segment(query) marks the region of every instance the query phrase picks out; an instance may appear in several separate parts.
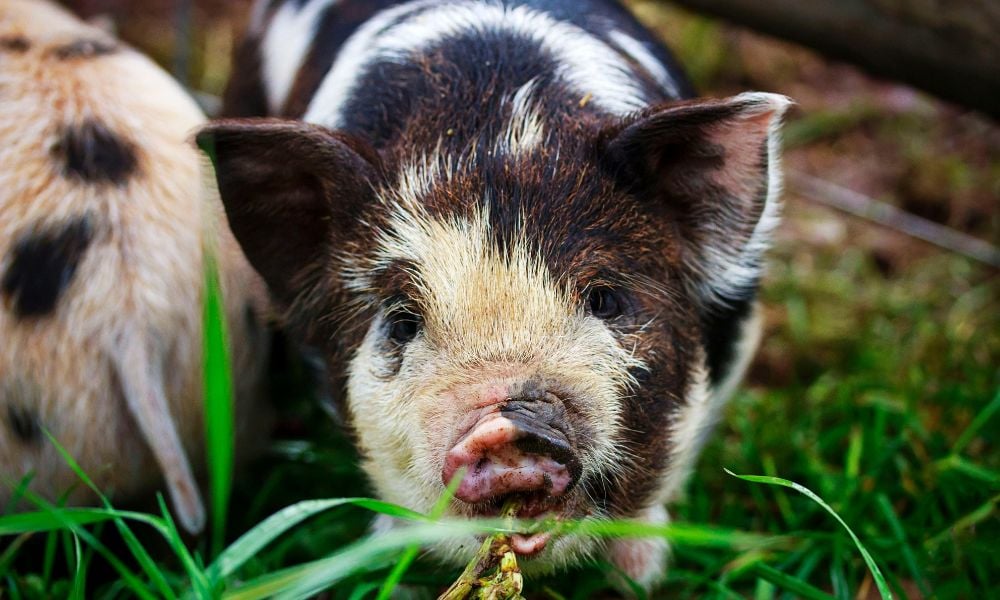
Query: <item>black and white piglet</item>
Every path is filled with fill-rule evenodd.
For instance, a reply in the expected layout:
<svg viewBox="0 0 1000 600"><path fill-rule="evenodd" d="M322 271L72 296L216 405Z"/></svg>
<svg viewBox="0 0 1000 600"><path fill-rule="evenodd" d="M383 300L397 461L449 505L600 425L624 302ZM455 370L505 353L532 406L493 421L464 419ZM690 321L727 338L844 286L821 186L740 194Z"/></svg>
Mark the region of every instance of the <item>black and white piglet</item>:
<svg viewBox="0 0 1000 600"><path fill-rule="evenodd" d="M211 176L188 136L206 121L194 102L170 77L149 60L50 3L39 0L1 0L0 5L0 512L6 507L19 481L28 476L31 490L51 500L85 503L96 499L45 435L46 431L61 443L102 490L118 500L148 494L164 482L180 521L191 532L201 529L205 514L195 478L204 452L202 420L202 313L204 248L216 255L232 347L242 445L262 423L261 389L267 333L255 323L266 306L266 291L230 234Z"/></svg>
<svg viewBox="0 0 1000 600"><path fill-rule="evenodd" d="M299 340L322 352L345 419L357 440L368 476L382 498L426 512L460 468L467 471L449 511L459 515L493 515L506 497L523 499L522 517L603 518L631 517L662 524L668 517L663 505L677 494L716 416L746 367L758 336L754 297L779 207L778 122L789 101L781 96L756 92L725 99L697 99L665 49L616 2L605 0L421 0L402 2L344 0L261 1L239 52L226 102L231 120L211 124L198 139L215 150L217 180L233 231ZM636 580L650 586L663 576L666 549L662 541L613 541L516 535L513 546L532 569L552 569L601 552ZM435 549L448 560L466 560L476 544L471 539Z"/></svg>

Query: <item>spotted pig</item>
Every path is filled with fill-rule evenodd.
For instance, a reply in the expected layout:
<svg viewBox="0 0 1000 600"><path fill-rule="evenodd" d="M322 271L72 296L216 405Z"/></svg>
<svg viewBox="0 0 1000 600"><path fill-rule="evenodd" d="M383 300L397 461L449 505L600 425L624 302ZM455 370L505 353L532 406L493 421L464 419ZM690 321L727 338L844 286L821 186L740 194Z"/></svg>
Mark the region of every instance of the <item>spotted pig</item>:
<svg viewBox="0 0 1000 600"><path fill-rule="evenodd" d="M93 502L94 494L80 482L48 436L60 442L101 489L124 500L149 493L164 483L180 523L190 532L201 530L205 517L196 477L203 457L202 398L202 301L206 247L216 258L222 283L241 415L255 414L267 334L257 324L266 307L266 292L225 226L222 208L202 159L188 138L205 119L191 99L159 67L101 31L86 25L52 4L35 0L0 1L0 341L0 507L6 506L18 484L28 477L30 490L53 501L66 498L71 504ZM254 420L240 420L241 436L256 436Z"/></svg>
<svg viewBox="0 0 1000 600"><path fill-rule="evenodd" d="M420 0L403 2L343 0L272 0L258 3L226 96L227 119L204 128L198 139L214 156L222 199L237 240L267 283L292 335L324 356L331 387L363 457L363 467L381 498L428 511L453 477L465 473L449 510L452 515L493 515L508 497L522 500L520 516L589 519L629 518L666 523L665 504L676 496L726 398L743 374L758 338L755 297L769 240L778 220L780 182L778 124L789 102L784 96L755 92L722 99L698 98L667 50L618 3L608 0ZM540 534L514 536L513 549L526 558L528 572L567 567L589 556L604 556L647 587L663 577L667 549L661 540L606 541ZM445 560L464 562L477 544L470 538L439 545L434 551Z"/></svg>

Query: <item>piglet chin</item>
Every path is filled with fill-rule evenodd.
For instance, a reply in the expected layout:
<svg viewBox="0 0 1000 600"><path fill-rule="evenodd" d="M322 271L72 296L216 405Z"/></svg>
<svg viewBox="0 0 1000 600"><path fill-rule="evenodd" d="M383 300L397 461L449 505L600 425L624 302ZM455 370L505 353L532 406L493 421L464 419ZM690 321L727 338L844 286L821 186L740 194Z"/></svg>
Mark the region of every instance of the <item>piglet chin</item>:
<svg viewBox="0 0 1000 600"><path fill-rule="evenodd" d="M551 533L546 532L527 535L523 534L513 534L510 539L510 544L515 553L524 557L528 557L536 555L543 551L551 537Z"/></svg>

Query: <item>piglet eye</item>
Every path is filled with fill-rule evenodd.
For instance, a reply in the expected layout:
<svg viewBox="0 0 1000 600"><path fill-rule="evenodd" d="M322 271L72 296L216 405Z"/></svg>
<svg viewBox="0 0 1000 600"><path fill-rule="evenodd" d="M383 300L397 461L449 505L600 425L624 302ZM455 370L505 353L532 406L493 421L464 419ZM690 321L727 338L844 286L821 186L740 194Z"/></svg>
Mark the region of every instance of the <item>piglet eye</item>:
<svg viewBox="0 0 1000 600"><path fill-rule="evenodd" d="M594 316L601 319L612 319L621 315L623 311L623 302L616 290L611 287L594 287L589 291L587 300L590 313Z"/></svg>
<svg viewBox="0 0 1000 600"><path fill-rule="evenodd" d="M397 315L392 321L389 334L391 339L400 344L405 344L412 340L417 334L419 330L419 318L411 314L406 314L402 315Z"/></svg>
<svg viewBox="0 0 1000 600"><path fill-rule="evenodd" d="M388 331L388 335L391 340L396 343L402 345L407 343L414 339L419 332L422 322L421 317L417 314L403 308L396 308L389 313L387 319Z"/></svg>

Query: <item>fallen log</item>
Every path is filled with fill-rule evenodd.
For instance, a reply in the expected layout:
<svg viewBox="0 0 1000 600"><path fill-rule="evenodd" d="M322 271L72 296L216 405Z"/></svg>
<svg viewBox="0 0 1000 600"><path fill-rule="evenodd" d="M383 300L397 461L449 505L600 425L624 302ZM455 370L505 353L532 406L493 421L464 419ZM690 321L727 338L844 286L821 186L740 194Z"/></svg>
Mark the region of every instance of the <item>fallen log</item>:
<svg viewBox="0 0 1000 600"><path fill-rule="evenodd" d="M812 48L828 56L856 64L874 75L902 81L946 99L1000 118L1000 1L990 0L672 0L676 4Z"/></svg>

